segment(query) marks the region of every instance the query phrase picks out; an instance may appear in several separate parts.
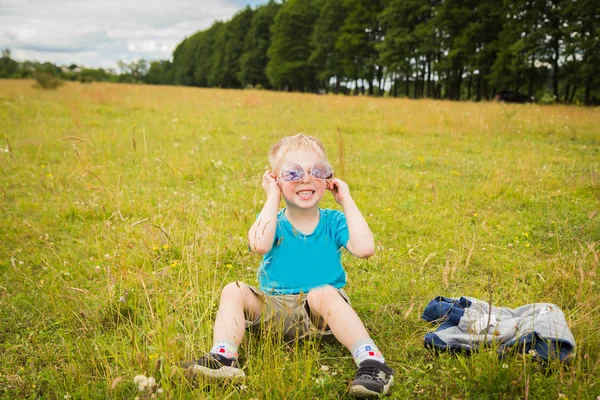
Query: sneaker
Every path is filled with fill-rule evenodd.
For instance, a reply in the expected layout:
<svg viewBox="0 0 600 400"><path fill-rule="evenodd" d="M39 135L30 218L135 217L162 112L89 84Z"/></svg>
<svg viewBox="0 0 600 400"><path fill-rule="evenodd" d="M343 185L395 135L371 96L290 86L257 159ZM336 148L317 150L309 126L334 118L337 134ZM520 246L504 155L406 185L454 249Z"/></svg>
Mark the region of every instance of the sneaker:
<svg viewBox="0 0 600 400"><path fill-rule="evenodd" d="M369 359L362 362L359 366L355 377L349 389L349 393L355 397L362 398L385 395L388 393L390 387L393 383L393 377L394 371L390 367L383 363L376 360Z"/></svg>
<svg viewBox="0 0 600 400"><path fill-rule="evenodd" d="M193 374L199 374L211 378L220 379L237 378L241 378L245 377L245 372L240 368L236 359L227 358L218 354L208 353L195 362L185 365L185 368Z"/></svg>

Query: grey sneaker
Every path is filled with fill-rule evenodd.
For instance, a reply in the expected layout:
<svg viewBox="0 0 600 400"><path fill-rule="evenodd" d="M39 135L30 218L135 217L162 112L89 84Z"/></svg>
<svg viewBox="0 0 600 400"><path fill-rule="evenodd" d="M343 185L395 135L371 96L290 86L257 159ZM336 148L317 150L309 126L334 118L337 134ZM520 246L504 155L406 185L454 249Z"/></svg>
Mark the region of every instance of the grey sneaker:
<svg viewBox="0 0 600 400"><path fill-rule="evenodd" d="M393 377L394 371L390 367L383 363L375 360L364 360L359 366L355 377L349 389L349 393L356 398L365 398L384 395L388 393L390 387L393 383Z"/></svg>
<svg viewBox="0 0 600 400"><path fill-rule="evenodd" d="M218 379L239 378L244 378L245 374L241 368L240 369L236 359L230 359L218 354L208 353L195 362L189 363L183 366L193 374L199 374L206 377Z"/></svg>

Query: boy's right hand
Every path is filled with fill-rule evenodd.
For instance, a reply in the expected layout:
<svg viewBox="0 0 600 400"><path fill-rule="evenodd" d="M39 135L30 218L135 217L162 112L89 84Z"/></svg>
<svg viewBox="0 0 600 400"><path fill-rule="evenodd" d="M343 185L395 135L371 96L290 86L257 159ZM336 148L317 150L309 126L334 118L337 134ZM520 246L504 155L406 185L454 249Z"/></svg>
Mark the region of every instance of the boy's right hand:
<svg viewBox="0 0 600 400"><path fill-rule="evenodd" d="M263 175L262 186L266 193L268 197L275 196L280 199L281 193L280 189L275 179L277 177L270 171L272 170L267 170Z"/></svg>

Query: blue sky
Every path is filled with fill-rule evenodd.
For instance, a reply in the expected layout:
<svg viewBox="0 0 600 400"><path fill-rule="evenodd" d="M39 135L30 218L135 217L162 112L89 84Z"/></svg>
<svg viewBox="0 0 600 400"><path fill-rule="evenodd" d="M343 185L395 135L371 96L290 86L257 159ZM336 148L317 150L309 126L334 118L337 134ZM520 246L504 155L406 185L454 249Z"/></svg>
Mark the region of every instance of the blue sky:
<svg viewBox="0 0 600 400"><path fill-rule="evenodd" d="M117 60L131 61L143 58L149 60L171 58L173 48L186 37L210 26L215 20L227 20L247 5L254 7L267 1L251 0L94 0L0 0L0 48L11 48L11 58L21 61L25 60L48 61L62 65L76 64L91 67L115 68Z"/></svg>

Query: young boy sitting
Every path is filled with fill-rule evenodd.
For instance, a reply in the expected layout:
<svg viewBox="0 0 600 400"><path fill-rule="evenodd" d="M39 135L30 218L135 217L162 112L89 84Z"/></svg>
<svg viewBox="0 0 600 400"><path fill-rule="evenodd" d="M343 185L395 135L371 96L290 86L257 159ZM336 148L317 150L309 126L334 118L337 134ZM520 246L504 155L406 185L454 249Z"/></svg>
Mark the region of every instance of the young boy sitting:
<svg viewBox="0 0 600 400"><path fill-rule="evenodd" d="M254 252L264 256L258 272L260 290L241 282L231 282L223 288L214 328L213 346L209 353L192 365L192 371L214 378L245 377L237 361L239 346L243 338L245 328L257 327L261 324L280 324L287 338L299 338L311 335L326 338L332 335L351 352L359 369L349 390L350 394L360 397L386 394L392 384L394 371L385 364L384 358L351 305L342 288L346 283L346 273L341 264L341 248L345 247L355 257L366 258L374 253L373 234L350 194L349 187L344 181L333 177L333 169L327 161L324 147L315 137L300 134L290 137L285 137L272 147L269 156L272 169L265 172L262 182L267 197L264 206L248 233L249 247ZM327 190L331 191L336 202L343 208L343 212L317 207ZM286 208L279 210L281 195L285 200Z"/></svg>

